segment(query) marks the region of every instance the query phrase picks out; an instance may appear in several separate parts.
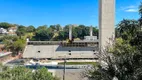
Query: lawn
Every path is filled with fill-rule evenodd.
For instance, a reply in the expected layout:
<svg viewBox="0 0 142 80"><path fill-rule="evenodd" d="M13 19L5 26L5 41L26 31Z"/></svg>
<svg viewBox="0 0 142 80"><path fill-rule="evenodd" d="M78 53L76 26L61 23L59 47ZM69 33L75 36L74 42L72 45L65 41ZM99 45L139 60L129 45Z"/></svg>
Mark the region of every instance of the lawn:
<svg viewBox="0 0 142 80"><path fill-rule="evenodd" d="M95 62L66 62L66 65L89 65L87 64L96 65L99 63ZM60 62L62 63L57 63L60 65L64 65L64 62Z"/></svg>

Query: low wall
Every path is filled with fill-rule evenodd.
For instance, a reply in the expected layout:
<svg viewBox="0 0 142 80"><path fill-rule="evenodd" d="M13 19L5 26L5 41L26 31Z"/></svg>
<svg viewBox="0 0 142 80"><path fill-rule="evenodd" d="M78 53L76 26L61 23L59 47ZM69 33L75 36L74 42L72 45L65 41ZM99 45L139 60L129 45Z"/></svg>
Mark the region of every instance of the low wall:
<svg viewBox="0 0 142 80"><path fill-rule="evenodd" d="M4 62L10 59L11 57L11 52L6 52L8 53L0 53L0 63Z"/></svg>

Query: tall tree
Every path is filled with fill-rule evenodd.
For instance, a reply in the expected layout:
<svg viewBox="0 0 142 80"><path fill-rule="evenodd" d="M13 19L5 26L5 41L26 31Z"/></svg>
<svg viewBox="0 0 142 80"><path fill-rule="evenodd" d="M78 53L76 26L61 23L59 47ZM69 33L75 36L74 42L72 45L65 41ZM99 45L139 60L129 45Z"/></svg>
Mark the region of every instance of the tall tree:
<svg viewBox="0 0 142 80"><path fill-rule="evenodd" d="M139 21L141 28L142 31L142 1L139 7L139 11L140 17Z"/></svg>
<svg viewBox="0 0 142 80"><path fill-rule="evenodd" d="M134 47L124 41L121 38L116 40L116 44L113 46L115 47L110 50L105 51L101 54L100 55L99 60L99 64L92 69L87 71L87 74L84 76L86 76L90 79L88 80L114 80L115 77L115 80L141 80L142 78L142 66L141 68L142 64L142 55L139 50L138 50Z"/></svg>
<svg viewBox="0 0 142 80"><path fill-rule="evenodd" d="M57 24L56 27L57 32L58 31L62 30L61 26L59 25L61 24Z"/></svg>
<svg viewBox="0 0 142 80"><path fill-rule="evenodd" d="M56 30L56 25L50 25L49 29L50 27L52 31Z"/></svg>
<svg viewBox="0 0 142 80"><path fill-rule="evenodd" d="M46 29L42 29L37 31L35 36L36 38L37 39L42 41L49 40L53 37L53 33L51 33Z"/></svg>
<svg viewBox="0 0 142 80"><path fill-rule="evenodd" d="M130 39L134 38L135 34L136 36L137 31L141 30L140 29L140 26L138 21L134 20L129 20L125 19L121 21L117 26L118 31L119 33L118 32L119 36L120 37L121 37L126 40L132 40Z"/></svg>
<svg viewBox="0 0 142 80"><path fill-rule="evenodd" d="M4 28L7 29L11 27L13 27L15 26L11 24L6 22L1 22L0 24L0 28Z"/></svg>
<svg viewBox="0 0 142 80"><path fill-rule="evenodd" d="M47 29L47 25L42 25L44 26L39 26L36 30L36 31L40 30L44 30Z"/></svg>
<svg viewBox="0 0 142 80"><path fill-rule="evenodd" d="M24 36L26 33L26 27L22 25L18 25L20 26L17 26L17 31L16 32L18 36Z"/></svg>
<svg viewBox="0 0 142 80"><path fill-rule="evenodd" d="M99 34L99 29L98 31L97 27L93 27L93 36L97 36L98 38Z"/></svg>
<svg viewBox="0 0 142 80"><path fill-rule="evenodd" d="M139 13L142 18L142 1L139 7Z"/></svg>
<svg viewBox="0 0 142 80"><path fill-rule="evenodd" d="M17 67L13 67L12 69L8 69L10 68L8 67L4 69L5 66L3 66L1 67L0 65L0 70L3 70L1 71L0 72L0 80L59 80L59 78L52 76L53 75L49 72L48 71L46 68L40 68L36 70L34 71L36 72L32 72L32 70L28 68L19 66Z"/></svg>
<svg viewBox="0 0 142 80"><path fill-rule="evenodd" d="M27 27L26 31L29 32L35 32L35 27L31 25Z"/></svg>

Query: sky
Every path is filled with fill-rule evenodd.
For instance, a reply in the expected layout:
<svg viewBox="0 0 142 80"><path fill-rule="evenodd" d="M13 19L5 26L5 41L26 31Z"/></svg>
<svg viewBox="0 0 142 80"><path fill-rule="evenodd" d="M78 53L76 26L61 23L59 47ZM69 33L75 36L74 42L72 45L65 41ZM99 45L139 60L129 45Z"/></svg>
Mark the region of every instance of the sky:
<svg viewBox="0 0 142 80"><path fill-rule="evenodd" d="M7 22L15 24L26 25L24 26L33 25L36 27L37 27L41 25L46 25L59 24L63 26L69 24L74 24L78 25L80 24L98 26L98 1L100 0L0 0L0 22ZM115 24L118 24L121 20L126 19L138 19L139 17L138 8L140 4L141 0L116 0L116 15Z"/></svg>

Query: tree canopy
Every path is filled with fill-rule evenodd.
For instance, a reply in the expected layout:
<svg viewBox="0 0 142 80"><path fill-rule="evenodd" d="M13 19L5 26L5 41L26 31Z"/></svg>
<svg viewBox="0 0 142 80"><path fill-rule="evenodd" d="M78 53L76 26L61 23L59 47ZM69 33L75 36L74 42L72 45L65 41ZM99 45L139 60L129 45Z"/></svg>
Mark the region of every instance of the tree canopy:
<svg viewBox="0 0 142 80"><path fill-rule="evenodd" d="M9 29L7 28L14 27L14 25L6 22L1 22L0 24L0 28Z"/></svg>
<svg viewBox="0 0 142 80"><path fill-rule="evenodd" d="M89 69L84 76L89 78L89 80L142 80L142 26L142 3L141 3L139 8L140 18L139 20L133 20L125 19L120 22L117 26L115 30L116 30L116 38L115 42L111 48L109 46L105 48L107 49L102 52L104 53L99 54L99 63L98 65L93 67L93 69Z"/></svg>
<svg viewBox="0 0 142 80"><path fill-rule="evenodd" d="M59 78L52 76L53 75L49 72L48 71L45 67L44 69L44 67L36 70L35 71L34 73L31 69L24 67L19 67L21 66L15 67L14 66L11 70L9 67L3 66L1 68L0 66L0 70L2 70L0 73L0 80L59 80Z"/></svg>

